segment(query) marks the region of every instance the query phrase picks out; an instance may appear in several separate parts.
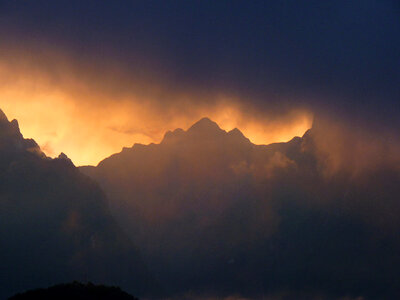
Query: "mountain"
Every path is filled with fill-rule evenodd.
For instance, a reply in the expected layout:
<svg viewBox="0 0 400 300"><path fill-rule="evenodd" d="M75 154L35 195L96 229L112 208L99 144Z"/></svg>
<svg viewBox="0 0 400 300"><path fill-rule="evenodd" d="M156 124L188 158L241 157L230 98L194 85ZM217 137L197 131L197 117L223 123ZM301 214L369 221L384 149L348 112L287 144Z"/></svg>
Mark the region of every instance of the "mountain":
<svg viewBox="0 0 400 300"><path fill-rule="evenodd" d="M140 294L150 290L152 280L138 250L114 220L109 211L105 195L94 181L81 173L63 153L56 159L48 159L33 140L23 138L16 120L10 122L0 109L0 284L0 298L4 299L14 293L40 286L75 280L79 280L121 285L130 291Z"/></svg>
<svg viewBox="0 0 400 300"><path fill-rule="evenodd" d="M363 144L354 137L349 138L343 131L336 131L322 123L316 124L301 137L295 137L290 142L267 145L254 145L237 129L227 132L205 117L187 130L178 129L166 133L161 143L146 145L136 144L104 160L96 167L80 167L81 171L96 180L108 195L111 211L121 225L140 248L151 270L171 296L190 292L201 295L264 297L272 295L292 295L293 299L305 298L332 299L343 297L366 299L395 298L399 295L400 262L398 254L400 250L399 229L400 166L375 157L389 157L383 150L378 153L370 149L386 149Z"/></svg>
<svg viewBox="0 0 400 300"><path fill-rule="evenodd" d="M85 284L74 282L69 284L62 284L50 287L46 289L40 289L32 290L10 297L9 300L34 300L38 299L45 300L51 300L55 299L62 300L78 299L93 300L139 300L123 291L120 288L101 285L95 285L91 283Z"/></svg>

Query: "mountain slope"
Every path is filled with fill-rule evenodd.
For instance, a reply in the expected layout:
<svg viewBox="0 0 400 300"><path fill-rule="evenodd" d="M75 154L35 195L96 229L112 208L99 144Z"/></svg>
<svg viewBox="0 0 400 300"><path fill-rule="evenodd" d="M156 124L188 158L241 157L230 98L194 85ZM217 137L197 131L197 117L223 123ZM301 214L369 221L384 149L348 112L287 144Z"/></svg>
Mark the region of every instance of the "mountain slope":
<svg viewBox="0 0 400 300"><path fill-rule="evenodd" d="M91 283L85 284L87 285L77 282L66 284L62 284L50 287L46 289L37 289L28 291L9 298L9 300L33 300L37 299L46 300L51 300L55 299L62 300L78 299L93 300L138 300L138 299L126 293L119 288L100 285L95 285Z"/></svg>
<svg viewBox="0 0 400 300"><path fill-rule="evenodd" d="M63 153L58 159L47 158L33 140L23 139L16 120L9 122L0 109L0 259L1 263L0 274L0 299L5 298L13 293L40 286L75 280L91 281L112 284L118 284L129 290L140 294L149 289L151 282L150 276L137 250L115 222L108 211L107 202L103 193L93 181L79 171Z"/></svg>
<svg viewBox="0 0 400 300"><path fill-rule="evenodd" d="M375 164L363 173L349 167L331 168L332 163L340 160L335 147L326 149L328 145L349 145L339 134L330 139L323 126L315 126L301 138L297 137L289 142L262 146L253 145L238 129L227 132L220 129L217 124L206 118L199 121L186 131L179 129L167 133L160 144L143 145L137 144L104 160L96 167L82 167L81 171L98 181L109 196L112 212L134 240L140 245L152 270L172 295L190 291L201 294L223 295L238 294L255 297L277 293L300 294L307 291L314 295L338 296L391 297L398 294L397 282L395 278L399 278L400 262L397 254L400 249L400 242L396 234L400 228L397 216L400 212L399 168L392 164ZM353 150L347 146L347 154Z"/></svg>

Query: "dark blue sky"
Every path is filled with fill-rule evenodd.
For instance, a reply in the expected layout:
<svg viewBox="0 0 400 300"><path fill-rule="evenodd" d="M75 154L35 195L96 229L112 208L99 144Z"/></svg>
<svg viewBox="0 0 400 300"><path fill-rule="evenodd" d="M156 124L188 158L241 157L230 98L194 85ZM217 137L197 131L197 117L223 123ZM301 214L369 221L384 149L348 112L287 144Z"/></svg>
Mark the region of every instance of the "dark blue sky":
<svg viewBox="0 0 400 300"><path fill-rule="evenodd" d="M2 43L12 40L25 49L29 49L31 43L38 42L60 47L78 59L91 58L100 61L121 61L127 70L138 70L160 78L173 88L187 88L201 90L228 90L261 107L274 107L296 105L304 106L310 109L322 110L391 126L399 124L400 100L400 4L396 1L285 1L43 1L3 1L0 5L0 39Z"/></svg>

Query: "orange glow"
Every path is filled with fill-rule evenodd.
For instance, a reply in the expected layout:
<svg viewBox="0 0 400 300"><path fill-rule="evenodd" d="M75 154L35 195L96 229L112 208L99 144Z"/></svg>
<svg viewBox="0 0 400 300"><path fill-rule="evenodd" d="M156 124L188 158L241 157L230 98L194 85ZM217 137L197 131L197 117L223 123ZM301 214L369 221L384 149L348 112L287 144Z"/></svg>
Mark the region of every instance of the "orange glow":
<svg viewBox="0 0 400 300"><path fill-rule="evenodd" d="M25 137L34 138L46 154L53 157L62 152L66 153L76 165L96 164L107 156L120 151L125 146L129 147L136 143L159 143L166 131L181 128L186 129L203 116L207 116L218 123L221 128L228 131L236 127L240 129L253 143L262 144L287 141L296 136L301 136L311 125L311 117L307 115L301 115L285 124L275 121L261 120L251 119L246 122L246 117L234 108L211 108L206 113L202 108L190 115L178 115L165 121L149 108L142 107L134 103L127 102L88 108L87 110L63 95L55 93L43 94L28 98L16 93L0 91L2 101L1 106L10 119L15 118L19 121L21 131Z"/></svg>
<svg viewBox="0 0 400 300"><path fill-rule="evenodd" d="M296 110L274 115L248 108L243 109L243 101L232 97L211 95L214 99L206 101L194 92L184 92L173 94L163 91L162 85L150 87L142 83L132 87L132 82L122 83L123 87L118 85L121 77L106 76L97 78L96 74L81 81L80 76L73 72L69 63L57 56L48 64L56 68L49 73L41 70L41 66L20 60L0 59L0 107L10 119L18 119L22 134L27 138L34 138L47 155L53 157L63 152L77 165L95 165L103 159L112 154L121 151L122 147L129 147L136 143L160 143L166 131L178 128L186 129L203 117L208 117L218 123L221 128L228 131L236 127L255 144L265 144L288 141L295 136L300 136L312 125L312 116L309 112Z"/></svg>
<svg viewBox="0 0 400 300"><path fill-rule="evenodd" d="M227 131L237 128L241 130L244 135L254 144L267 144L279 142L286 142L297 136L302 136L312 125L313 116L311 114L304 111L293 111L277 118L272 119L267 116L256 116L243 113L238 105L236 105L228 102L220 104L218 108L203 114L207 116L218 123L221 128Z"/></svg>

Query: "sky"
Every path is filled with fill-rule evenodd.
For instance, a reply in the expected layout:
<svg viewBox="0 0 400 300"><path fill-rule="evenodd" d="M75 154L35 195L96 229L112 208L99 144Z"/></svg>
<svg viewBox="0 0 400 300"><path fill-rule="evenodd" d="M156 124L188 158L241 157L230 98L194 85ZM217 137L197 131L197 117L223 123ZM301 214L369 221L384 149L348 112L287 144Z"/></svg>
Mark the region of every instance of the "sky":
<svg viewBox="0 0 400 300"><path fill-rule="evenodd" d="M145 287L137 278L149 283L150 293L159 291L164 298L193 292L192 298L210 296L254 297L271 293L271 299L303 298L318 299L399 299L400 254L400 195L400 5L398 0L310 1L206 1L151 1L0 0L0 245L0 261L7 262L0 274L7 282L0 290L0 295L76 279L128 287L136 295L134 285ZM58 159L47 159L33 141L21 138L33 138L47 156L56 157L63 151L78 168L62 154Z"/></svg>
<svg viewBox="0 0 400 300"><path fill-rule="evenodd" d="M202 117L211 117L226 131L237 127L257 145L290 140L293 136L302 136L315 120L328 118L333 122L379 134L400 129L400 6L397 1L292 1L158 1L40 1L0 1L0 107L11 118L17 118L24 135L35 139L49 157L64 152L78 165L95 164L106 157L136 143L160 142L165 132L179 127L186 129Z"/></svg>

